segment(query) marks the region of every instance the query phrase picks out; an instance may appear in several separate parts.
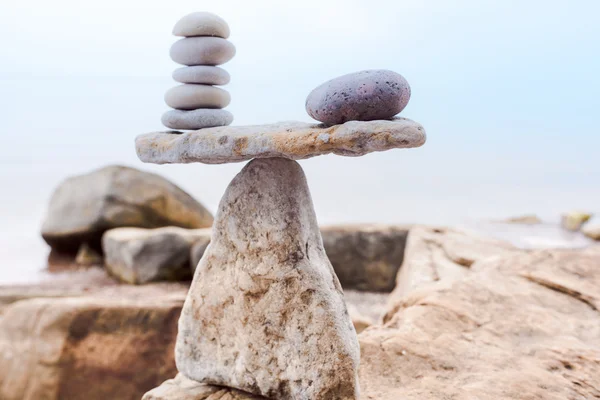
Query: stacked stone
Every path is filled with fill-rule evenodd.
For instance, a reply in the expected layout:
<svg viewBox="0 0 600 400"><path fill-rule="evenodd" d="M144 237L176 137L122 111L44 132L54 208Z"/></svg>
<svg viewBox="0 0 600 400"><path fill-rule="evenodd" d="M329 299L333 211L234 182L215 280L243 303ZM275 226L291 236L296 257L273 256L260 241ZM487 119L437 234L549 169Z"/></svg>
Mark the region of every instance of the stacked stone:
<svg viewBox="0 0 600 400"><path fill-rule="evenodd" d="M229 125L233 120L233 116L228 110L223 110L230 102L230 94L225 90L214 85L226 85L230 80L230 76L227 71L217 66L225 63L232 59L236 51L234 45L227 40L230 34L229 26L223 19L216 15L206 12L198 12L187 15L178 21L173 30L173 35L184 37L172 45L170 52L171 60L186 66L173 71L174 80L183 84L170 89L165 95L165 103L174 109L167 112L162 116L162 122L167 128L183 130L194 130L211 127Z"/></svg>

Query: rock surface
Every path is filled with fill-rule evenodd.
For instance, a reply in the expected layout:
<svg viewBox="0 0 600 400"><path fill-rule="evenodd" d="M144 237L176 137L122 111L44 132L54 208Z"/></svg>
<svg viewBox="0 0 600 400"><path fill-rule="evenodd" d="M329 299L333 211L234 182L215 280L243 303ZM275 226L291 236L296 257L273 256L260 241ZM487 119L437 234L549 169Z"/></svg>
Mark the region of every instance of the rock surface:
<svg viewBox="0 0 600 400"><path fill-rule="evenodd" d="M177 41L171 46L170 55L172 60L180 64L189 66L202 65L216 66L228 62L235 56L236 50L234 45L230 42L224 39L216 37L188 37Z"/></svg>
<svg viewBox="0 0 600 400"><path fill-rule="evenodd" d="M582 233L591 239L598 241L600 241L600 217L596 216L583 226L582 231Z"/></svg>
<svg viewBox="0 0 600 400"><path fill-rule="evenodd" d="M230 387L271 398L308 399L354 399L358 397L358 384L356 376L360 356L356 334L345 305L341 287L325 254L313 207L304 174L296 162L278 158L253 160L233 179L221 201L214 227L211 243L197 269L180 318L176 350L176 362L179 371L188 378L205 383Z"/></svg>
<svg viewBox="0 0 600 400"><path fill-rule="evenodd" d="M83 243L79 248L74 261L77 266L99 266L103 265L104 261L102 255L96 250L91 247L86 243Z"/></svg>
<svg viewBox="0 0 600 400"><path fill-rule="evenodd" d="M263 397L253 395L233 389L216 386L202 384L189 379L179 373L174 379L167 380L160 386L152 390L145 394L142 400L253 400L266 399Z"/></svg>
<svg viewBox="0 0 600 400"><path fill-rule="evenodd" d="M363 291L380 291L389 292L393 290L396 284L396 276L402 263L409 227L373 225L363 225L321 227L321 232L326 253L344 289L351 288Z"/></svg>
<svg viewBox="0 0 600 400"><path fill-rule="evenodd" d="M537 215L533 214L528 214L530 215L523 215L509 218L504 221L504 222L514 224L533 225L540 224L543 222L542 221Z"/></svg>
<svg viewBox="0 0 600 400"><path fill-rule="evenodd" d="M576 211L573 211L566 213L561 216L561 226L565 229L572 231L579 231L582 226L592 217L592 214L584 212Z"/></svg>
<svg viewBox="0 0 600 400"><path fill-rule="evenodd" d="M165 93L165 101L168 106L176 109L187 110L191 110L205 108L224 108L231 102L230 94L225 90L214 86L198 84L184 84L172 88Z"/></svg>
<svg viewBox="0 0 600 400"><path fill-rule="evenodd" d="M213 219L211 213L188 194L167 180L157 175L127 167L109 166L86 174L69 178L60 184L53 194L49 206L42 228L42 236L50 246L60 251L75 253L84 242L96 249L100 249L101 236L108 229L126 226L152 228L166 226L179 226L187 228L199 228L210 227Z"/></svg>
<svg viewBox="0 0 600 400"><path fill-rule="evenodd" d="M184 297L167 295L149 297L146 291L146 296L139 299L120 297L40 298L18 301L4 307L0 317L0 398L4 400L104 400L108 399L137 400L147 391L176 373L173 350L177 329L177 321Z"/></svg>
<svg viewBox="0 0 600 400"><path fill-rule="evenodd" d="M340 124L351 120L366 121L391 118L402 111L408 103L411 92L409 84L400 74L387 70L367 70L345 75L326 82L314 89L308 96L306 100L306 110L312 118L329 125Z"/></svg>
<svg viewBox="0 0 600 400"><path fill-rule="evenodd" d="M229 111L220 109L197 109L195 110L171 110L164 113L162 117L162 122L167 128L182 130L192 130L230 125L233 120L233 116Z"/></svg>
<svg viewBox="0 0 600 400"><path fill-rule="evenodd" d="M182 67L175 70L172 75L174 80L183 83L191 83L213 85L224 85L230 82L230 76L227 71L219 67L199 65L199 66Z"/></svg>
<svg viewBox="0 0 600 400"><path fill-rule="evenodd" d="M190 253L190 266L193 273L194 273L199 263L207 248L210 243L210 232L207 232L206 236L198 239L191 248Z"/></svg>
<svg viewBox="0 0 600 400"><path fill-rule="evenodd" d="M389 320L403 302L404 297L414 290L445 284L462 279L468 275L473 264L488 258L522 252L506 242L479 236L449 228L420 226L414 226L409 233L404 254L403 262L397 277L396 287L390 295L388 309L384 319Z"/></svg>
<svg viewBox="0 0 600 400"><path fill-rule="evenodd" d="M454 399L458 400L567 399L592 399L600 396L600 271L600 255L579 251L540 251L531 253L496 257L473 265L473 273L444 287L424 288L407 295L401 305L384 326L369 328L360 335L361 353L360 383L364 399L393 400Z"/></svg>
<svg viewBox="0 0 600 400"><path fill-rule="evenodd" d="M115 277L124 282L135 284L142 284L150 282L168 280L182 280L191 278L192 272L190 261L190 251L193 245L198 241L207 243L210 239L210 229L189 230L175 227L167 227L154 229L128 228L118 228L107 231L102 238L102 245L105 256L105 267Z"/></svg>
<svg viewBox="0 0 600 400"><path fill-rule="evenodd" d="M228 24L220 17L212 13L206 12L194 12L183 17L176 23L173 29L173 35L186 37L195 36L215 36L227 39L230 34L230 30Z"/></svg>
<svg viewBox="0 0 600 400"><path fill-rule="evenodd" d="M141 135L136 138L136 150L139 158L145 162L161 164L201 162L211 164L246 161L255 158L270 158L277 157L298 160L331 153L346 156L360 156L371 152L402 148L419 147L425 143L426 137L423 127L415 122L402 117L391 121L350 122L340 125L329 127L298 122L285 122L268 125L228 127L217 127L176 135L171 132L157 132Z"/></svg>

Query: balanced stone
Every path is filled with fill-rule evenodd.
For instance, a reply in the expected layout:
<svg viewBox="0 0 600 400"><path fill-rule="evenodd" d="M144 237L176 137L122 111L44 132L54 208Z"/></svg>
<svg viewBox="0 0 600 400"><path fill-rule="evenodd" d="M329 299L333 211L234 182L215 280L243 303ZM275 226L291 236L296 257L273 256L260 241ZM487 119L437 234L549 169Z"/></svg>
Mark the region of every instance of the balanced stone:
<svg viewBox="0 0 600 400"><path fill-rule="evenodd" d="M178 370L187 377L198 382L230 387L274 399L349 400L358 398L357 373L360 355L357 337L346 307L341 286L325 253L306 179L298 163L279 158L253 160L235 177L227 189L219 206L210 244L198 266L179 321L179 331L175 351Z"/></svg>
<svg viewBox="0 0 600 400"><path fill-rule="evenodd" d="M411 93L409 84L400 74L387 70L365 70L336 78L324 83L313 90L306 99L306 110L311 117L328 125L338 124L353 120L365 121L391 118L402 111L406 106L410 98Z"/></svg>
<svg viewBox="0 0 600 400"><path fill-rule="evenodd" d="M233 116L229 111L220 109L198 109L189 111L183 110L170 110L163 114L162 119L162 124L171 129L184 130L194 130L213 127L224 126L231 124L233 120Z"/></svg>
<svg viewBox="0 0 600 400"><path fill-rule="evenodd" d="M172 108L184 110L191 110L201 108L224 108L229 104L231 99L229 93L225 90L214 86L197 84L184 84L172 88L165 93L165 103Z"/></svg>
<svg viewBox="0 0 600 400"><path fill-rule="evenodd" d="M183 83L191 83L213 85L224 85L230 82L230 75L225 69L214 66L197 65L199 66L192 66L179 68L174 71L172 75L174 80Z"/></svg>
<svg viewBox="0 0 600 400"><path fill-rule="evenodd" d="M173 44L170 50L171 59L177 63L190 66L195 65L219 65L225 63L233 58L236 52L235 47L232 43L224 39L216 37L190 37L179 40Z"/></svg>
<svg viewBox="0 0 600 400"><path fill-rule="evenodd" d="M170 132L156 132L139 135L136 139L137 156L144 162L163 164L200 162L210 164L237 162L258 158L279 157L296 160L332 153L339 155L356 157L372 152L401 148L419 147L425 143L426 137L425 130L420 124L405 118L396 118L392 120L362 121L351 121L344 124L328 127L321 124L313 124L291 121L263 125L249 126L218 127L189 132L179 135L174 135Z"/></svg>
<svg viewBox="0 0 600 400"><path fill-rule="evenodd" d="M194 12L183 17L177 22L173 29L173 35L186 37L195 36L214 36L224 38L228 38L230 34L230 30L228 24L220 17L214 14L207 12Z"/></svg>

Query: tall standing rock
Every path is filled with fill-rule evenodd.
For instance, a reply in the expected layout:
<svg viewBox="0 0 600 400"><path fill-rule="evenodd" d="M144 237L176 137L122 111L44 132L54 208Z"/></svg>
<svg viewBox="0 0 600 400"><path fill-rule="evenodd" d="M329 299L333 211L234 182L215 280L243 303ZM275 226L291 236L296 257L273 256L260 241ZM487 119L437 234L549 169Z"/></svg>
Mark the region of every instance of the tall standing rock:
<svg viewBox="0 0 600 400"><path fill-rule="evenodd" d="M278 158L254 159L234 178L221 201L214 226L211 242L198 267L179 322L179 331L176 348L176 362L179 371L189 378L200 382L236 388L269 398L313 400L358 399L357 371L360 355L356 334L344 302L341 286L324 251L311 198L303 171L295 161Z"/></svg>

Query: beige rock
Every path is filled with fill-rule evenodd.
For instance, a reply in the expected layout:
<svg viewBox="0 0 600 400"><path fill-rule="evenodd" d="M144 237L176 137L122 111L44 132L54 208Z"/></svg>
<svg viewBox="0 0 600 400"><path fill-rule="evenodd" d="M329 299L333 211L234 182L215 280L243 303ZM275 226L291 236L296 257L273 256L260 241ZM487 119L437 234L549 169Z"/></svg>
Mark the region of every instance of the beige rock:
<svg viewBox="0 0 600 400"><path fill-rule="evenodd" d="M508 218L503 222L515 224L534 225L540 224L543 222L542 221L537 215L533 214L528 214L530 215L525 215L514 217Z"/></svg>
<svg viewBox="0 0 600 400"><path fill-rule="evenodd" d="M255 158L267 158L278 157L297 160L330 153L347 156L360 156L371 152L402 148L419 147L425 143L425 131L420 124L404 118L399 118L389 121L352 121L329 127L299 122L284 122L268 125L219 127L203 129L176 135L168 132L157 132L141 135L136 138L136 150L139 158L145 162L161 164L201 162L211 164L246 161Z"/></svg>
<svg viewBox="0 0 600 400"><path fill-rule="evenodd" d="M190 267L190 251L193 245L199 241L207 243L210 239L210 228L205 229L191 230L175 227L165 227L154 229L130 228L119 228L110 230L105 233L102 240L102 245L105 256L105 264L108 271L119 280L129 283L138 284L164 280L181 280L191 278L192 271Z"/></svg>
<svg viewBox="0 0 600 400"><path fill-rule="evenodd" d="M582 226L592 217L592 214L584 212L576 211L573 211L566 213L561 216L561 226L565 229L572 231L579 231Z"/></svg>
<svg viewBox="0 0 600 400"><path fill-rule="evenodd" d="M191 36L215 36L223 38L228 38L230 34L230 30L227 22L217 15L207 12L194 12L183 17L176 23L173 29L173 35L178 36L190 37Z"/></svg>
<svg viewBox="0 0 600 400"><path fill-rule="evenodd" d="M226 63L234 57L236 52L235 46L227 40L216 37L188 37L177 41L171 46L170 53L171 59L177 63L188 66L203 65L215 66Z"/></svg>
<svg viewBox="0 0 600 400"><path fill-rule="evenodd" d="M69 178L60 184L52 196L42 230L42 235L48 244L57 250L75 253L82 243L87 243L94 248L99 249L102 234L109 229L126 226L150 228L173 225L188 228L201 228L210 227L213 219L211 213L188 194L167 180L157 175L126 167L116 166L109 166L84 175Z"/></svg>
<svg viewBox="0 0 600 400"><path fill-rule="evenodd" d="M546 400L589 399L600 397L600 268L600 255L579 251L539 251L534 253L503 256L473 265L473 272L459 281L452 282L445 287L430 287L408 294L397 311L384 326L369 328L360 335L361 355L360 381L363 399L394 400L452 399L463 400L542 399Z"/></svg>
<svg viewBox="0 0 600 400"><path fill-rule="evenodd" d="M296 162L278 158L252 160L232 181L221 201L214 227L211 243L197 268L180 320L176 349L177 369L188 378L205 383L230 387L271 398L302 399L354 399L358 397L358 384L356 376L360 356L356 334L345 305L340 284L325 254L306 180L301 168Z"/></svg>
<svg viewBox="0 0 600 400"><path fill-rule="evenodd" d="M407 241L403 263L398 274L396 286L388 301L388 310L383 320L391 318L402 303L405 296L414 290L451 282L462 279L470 273L470 267L476 262L490 257L494 257L521 252L509 243L489 238L480 237L476 235L448 228L437 227L415 226L410 231Z"/></svg>
<svg viewBox="0 0 600 400"><path fill-rule="evenodd" d="M234 389L215 386L202 384L191 380L187 378L182 374L178 374L174 379L167 380L160 386L152 390L145 394L142 400L255 400L264 399L264 397L256 396Z"/></svg>
<svg viewBox="0 0 600 400"><path fill-rule="evenodd" d="M584 226L582 230L582 233L591 239L595 240L600 241L600 219L599 217L595 217Z"/></svg>
<svg viewBox="0 0 600 400"><path fill-rule="evenodd" d="M83 243L80 247L75 258L75 264L79 266L86 266L103 265L103 258L101 254L96 250L91 247L86 243Z"/></svg>
<svg viewBox="0 0 600 400"><path fill-rule="evenodd" d="M108 399L137 400L148 390L176 373L174 358L174 342L177 331L177 321L184 298L163 295L138 299L118 297L40 298L15 302L5 307L0 317L0 399L5 400L104 400Z"/></svg>
<svg viewBox="0 0 600 400"><path fill-rule="evenodd" d="M406 241L408 234L408 227L365 224L366 225L334 226L322 227L321 232L326 253L344 289L350 288L365 291L392 291L395 286L395 279L399 269L402 264Z"/></svg>
<svg viewBox="0 0 600 400"><path fill-rule="evenodd" d="M165 101L167 105L175 109L188 110L192 110L202 108L225 108L230 102L230 94L225 90L214 86L198 84L185 84L171 88L165 95Z"/></svg>

